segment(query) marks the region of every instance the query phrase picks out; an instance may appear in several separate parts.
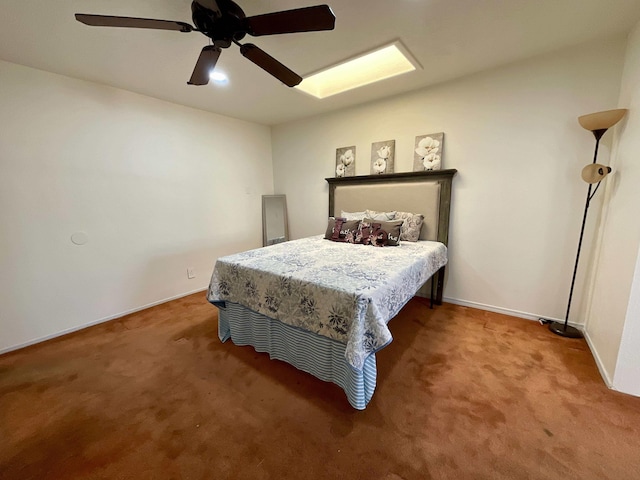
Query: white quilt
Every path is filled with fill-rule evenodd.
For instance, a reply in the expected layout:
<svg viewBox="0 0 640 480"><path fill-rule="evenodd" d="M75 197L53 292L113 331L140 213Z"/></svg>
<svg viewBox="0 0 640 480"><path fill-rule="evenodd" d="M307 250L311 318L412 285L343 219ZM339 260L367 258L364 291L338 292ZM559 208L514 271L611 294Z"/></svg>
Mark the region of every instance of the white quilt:
<svg viewBox="0 0 640 480"><path fill-rule="evenodd" d="M400 242L399 246L377 247L366 245L333 242L316 236L274 245L219 258L215 266L208 293L208 301L213 302L231 301L290 325L336 340L346 345L345 359L354 369L361 370L367 356L388 344L392 339L387 324L437 270L447 263L447 250L444 244L430 241Z"/></svg>

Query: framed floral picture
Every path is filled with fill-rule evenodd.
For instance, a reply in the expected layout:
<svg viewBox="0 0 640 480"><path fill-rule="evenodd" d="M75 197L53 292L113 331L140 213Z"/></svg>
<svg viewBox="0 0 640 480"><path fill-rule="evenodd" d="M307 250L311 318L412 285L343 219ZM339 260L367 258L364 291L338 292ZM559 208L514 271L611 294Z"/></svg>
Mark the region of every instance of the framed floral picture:
<svg viewBox="0 0 640 480"><path fill-rule="evenodd" d="M395 172L394 171L395 141L396 140L391 140L387 141L377 142L372 143L371 154L371 167L370 174L387 174Z"/></svg>
<svg viewBox="0 0 640 480"><path fill-rule="evenodd" d="M415 139L414 160L413 171L427 171L440 170L442 167L442 155L443 149L444 133L439 133L417 136Z"/></svg>
<svg viewBox="0 0 640 480"><path fill-rule="evenodd" d="M336 149L336 162L335 177L344 177L355 176L355 168L356 146L349 146Z"/></svg>

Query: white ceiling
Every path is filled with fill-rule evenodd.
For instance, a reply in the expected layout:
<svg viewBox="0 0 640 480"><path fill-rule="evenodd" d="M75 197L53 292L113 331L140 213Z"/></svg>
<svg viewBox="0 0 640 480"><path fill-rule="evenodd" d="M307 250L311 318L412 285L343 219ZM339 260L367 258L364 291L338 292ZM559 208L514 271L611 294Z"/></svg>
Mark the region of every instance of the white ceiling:
<svg viewBox="0 0 640 480"><path fill-rule="evenodd" d="M56 73L109 85L180 104L268 125L281 123L405 92L566 46L626 32L640 19L640 0L255 0L237 0L248 16L328 2L337 17L335 30L244 39L259 46L302 76L399 38L422 66L421 70L322 100L288 88L241 56L236 45L224 51L217 66L230 76L230 84L225 87L208 86L204 87L186 86L201 49L209 40L201 34L131 29L89 27L75 21L74 12L176 20L192 23L189 0L0 0L0 59Z"/></svg>

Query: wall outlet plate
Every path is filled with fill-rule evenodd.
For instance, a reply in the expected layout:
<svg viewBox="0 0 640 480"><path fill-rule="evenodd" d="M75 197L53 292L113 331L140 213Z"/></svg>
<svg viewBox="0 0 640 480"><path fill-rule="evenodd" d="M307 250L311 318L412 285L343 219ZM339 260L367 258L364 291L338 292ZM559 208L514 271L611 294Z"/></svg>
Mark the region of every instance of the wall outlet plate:
<svg viewBox="0 0 640 480"><path fill-rule="evenodd" d="M188 267L187 270L187 275L188 279L192 279L195 278L195 271L193 267Z"/></svg>

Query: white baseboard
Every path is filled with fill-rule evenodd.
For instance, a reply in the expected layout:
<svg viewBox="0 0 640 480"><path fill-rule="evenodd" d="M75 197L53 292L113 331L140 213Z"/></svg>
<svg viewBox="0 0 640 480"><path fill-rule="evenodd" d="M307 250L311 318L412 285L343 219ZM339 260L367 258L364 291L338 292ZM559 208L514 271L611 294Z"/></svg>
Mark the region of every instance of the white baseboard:
<svg viewBox="0 0 640 480"><path fill-rule="evenodd" d="M604 381L608 388L613 389L613 382L608 373L604 367L603 363L600 358L596 349L595 349L588 333L586 330L583 331L584 337L595 361L599 371Z"/></svg>
<svg viewBox="0 0 640 480"><path fill-rule="evenodd" d="M443 301L449 303L504 314L529 320L533 320L537 321L541 318L562 323L565 321L560 319L545 317L535 314L488 305L451 298L443 298ZM587 332L582 324L576 324L569 321L569 325L573 326L582 332L604 382L608 388L613 389L613 383L606 370Z"/></svg>
<svg viewBox="0 0 640 480"><path fill-rule="evenodd" d="M141 306L130 310L106 317L84 324L74 327L26 342L16 345L0 349L0 355L23 348L55 338L103 323L112 320L168 302L200 292L206 291L209 287L205 287L188 292L180 294Z"/></svg>
<svg viewBox="0 0 640 480"><path fill-rule="evenodd" d="M555 321L555 322L564 323L564 319L554 318L532 313L509 309L475 302L445 297L443 298L443 302L451 303L457 305L469 307L478 309L512 316L529 320L538 321L542 318L546 320ZM567 323L583 332L584 325L580 324L576 324L572 322Z"/></svg>

